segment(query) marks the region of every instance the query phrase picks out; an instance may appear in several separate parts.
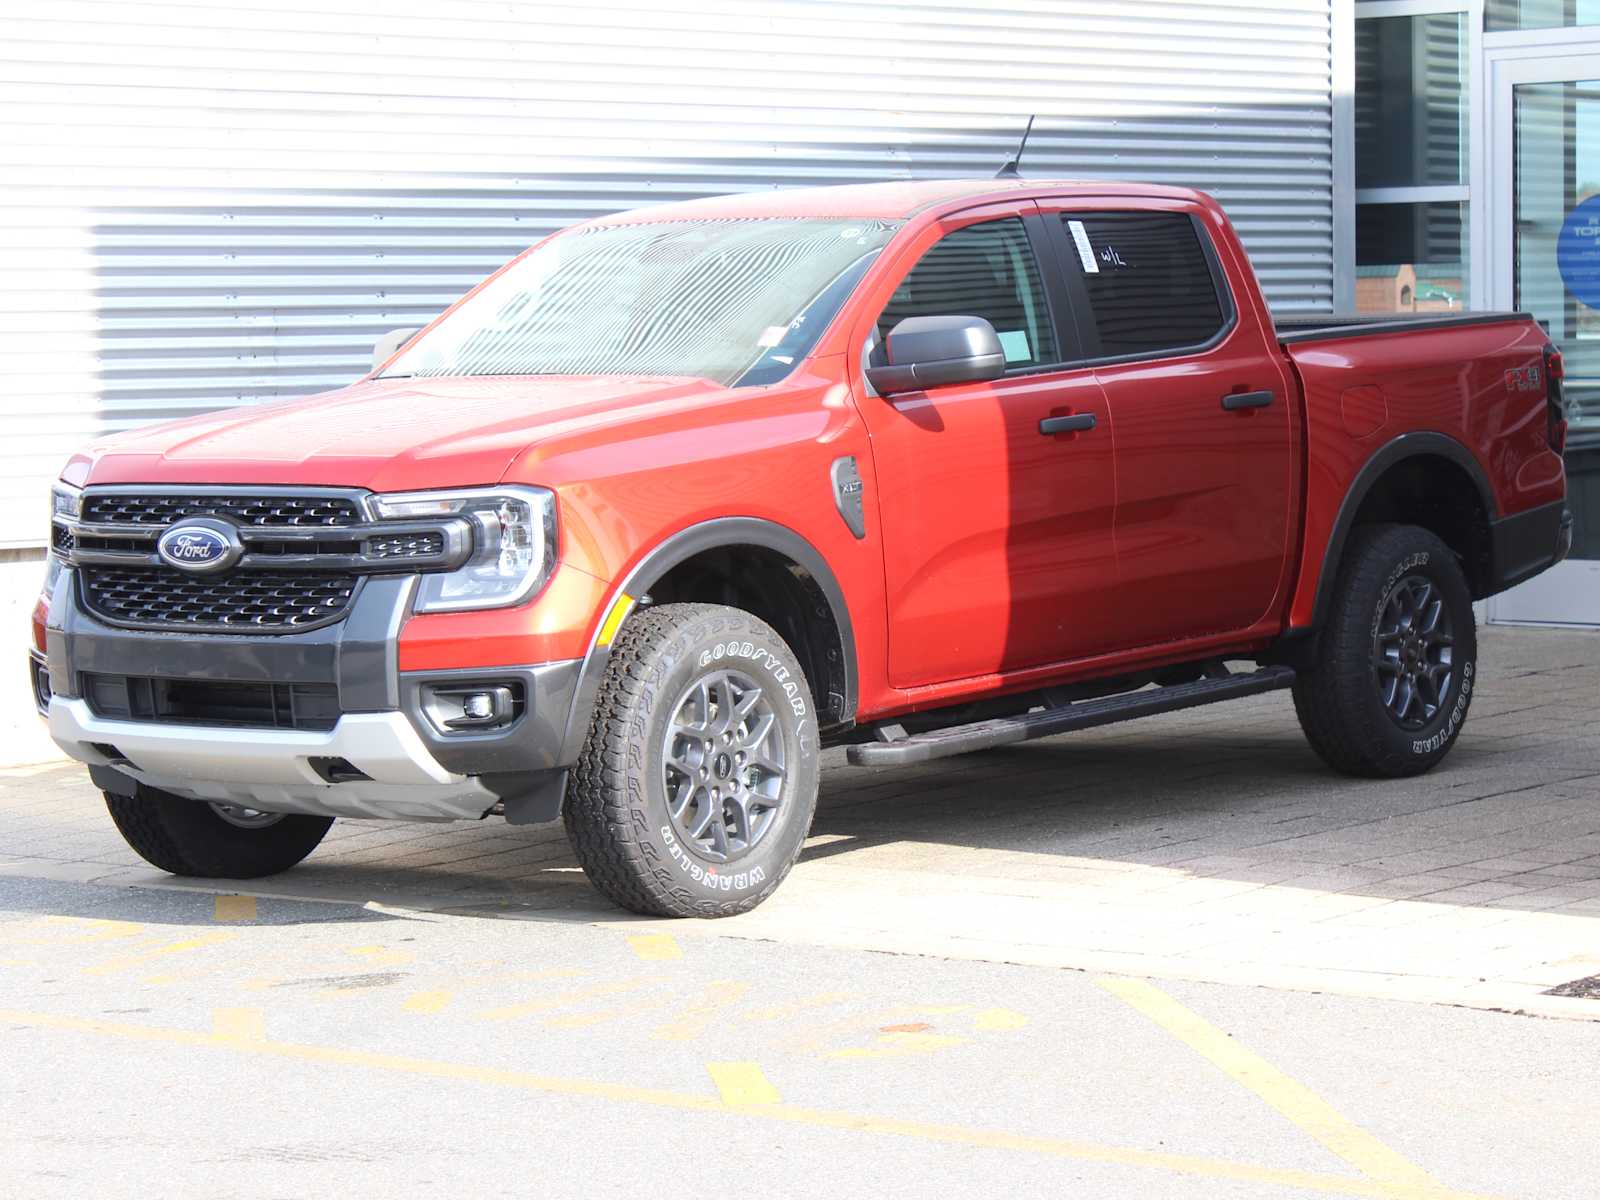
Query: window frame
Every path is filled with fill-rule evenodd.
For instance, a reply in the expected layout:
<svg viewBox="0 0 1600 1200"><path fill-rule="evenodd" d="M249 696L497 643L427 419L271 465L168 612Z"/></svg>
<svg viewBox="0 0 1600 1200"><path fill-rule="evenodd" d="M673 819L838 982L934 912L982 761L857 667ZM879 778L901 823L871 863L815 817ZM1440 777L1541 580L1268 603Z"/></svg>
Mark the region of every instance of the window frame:
<svg viewBox="0 0 1600 1200"><path fill-rule="evenodd" d="M1210 231L1193 210L1096 205L1081 207L1052 207L1041 214L1050 224L1046 230L1057 258L1057 271L1063 282L1077 330L1077 343L1085 354L1079 365L1093 366L1188 357L1204 353L1222 344L1239 325L1239 309ZM1078 252L1066 224L1070 220L1104 216L1165 216L1186 218L1198 241L1207 266L1223 320L1217 331L1201 342L1121 354L1101 354L1101 340Z"/></svg>
<svg viewBox="0 0 1600 1200"><path fill-rule="evenodd" d="M937 223L938 235L895 275L882 301L873 308L865 329L860 358L865 363L882 315L900 286L934 248L954 234L982 225L1002 221L1021 221L1039 275L1045 312L1056 342L1057 358L1050 362L1007 368L1000 380L1028 377L1074 369L1084 365L1083 350L1077 324L1049 232L1046 216L1032 207L1019 207L1005 211L983 211L969 220L970 210L948 214ZM870 394L876 394L869 382L865 385Z"/></svg>

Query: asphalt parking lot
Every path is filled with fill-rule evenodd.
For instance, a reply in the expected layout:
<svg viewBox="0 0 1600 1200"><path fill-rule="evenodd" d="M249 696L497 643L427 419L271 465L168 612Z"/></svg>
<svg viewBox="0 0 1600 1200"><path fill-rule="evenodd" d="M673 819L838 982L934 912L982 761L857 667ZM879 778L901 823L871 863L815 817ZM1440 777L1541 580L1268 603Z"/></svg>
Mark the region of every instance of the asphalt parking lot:
<svg viewBox="0 0 1600 1200"><path fill-rule="evenodd" d="M1329 776L1306 750L1282 694L904 771L830 769L805 859L772 902L748 916L714 923L633 920L589 892L556 830L342 823L303 868L240 891L151 873L123 846L78 770L58 762L19 764L0 770L0 1047L9 1082L0 1106L0 1193L21 1196L285 1196L483 1191L577 1196L740 1188L771 1195L1030 1194L1065 1185L1095 1196L1590 1196L1599 1003L1575 982L1600 973L1600 643L1591 635L1486 630L1482 683L1464 739L1442 770L1420 780L1380 785Z"/></svg>

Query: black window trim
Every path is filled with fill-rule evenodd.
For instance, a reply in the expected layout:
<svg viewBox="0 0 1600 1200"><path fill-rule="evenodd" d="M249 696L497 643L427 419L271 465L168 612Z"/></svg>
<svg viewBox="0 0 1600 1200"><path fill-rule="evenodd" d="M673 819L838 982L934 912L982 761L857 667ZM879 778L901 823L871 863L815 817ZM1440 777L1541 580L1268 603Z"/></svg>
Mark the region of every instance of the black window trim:
<svg viewBox="0 0 1600 1200"><path fill-rule="evenodd" d="M1128 208L1098 207L1092 209L1064 208L1049 210L1047 235L1055 253L1057 272L1061 277L1076 329L1075 341L1087 356L1074 365L1089 367L1189 357L1207 352L1224 342L1239 324L1239 312L1213 240L1198 215L1191 211L1152 210ZM1151 214L1187 216L1202 249L1224 319L1216 333L1202 342L1118 355L1099 355L1100 341L1076 247L1067 228L1067 220L1086 217Z"/></svg>
<svg viewBox="0 0 1600 1200"><path fill-rule="evenodd" d="M1018 211L984 217L944 232L918 256L896 282L897 287L923 260L928 252L954 232L997 221L1021 220L1038 271L1049 323L1057 343L1058 361L1006 369L1002 379L1020 378L1078 369L1087 365L1078 326L1059 264L1047 216L1037 211ZM880 308L872 319L871 328L875 329L884 309Z"/></svg>

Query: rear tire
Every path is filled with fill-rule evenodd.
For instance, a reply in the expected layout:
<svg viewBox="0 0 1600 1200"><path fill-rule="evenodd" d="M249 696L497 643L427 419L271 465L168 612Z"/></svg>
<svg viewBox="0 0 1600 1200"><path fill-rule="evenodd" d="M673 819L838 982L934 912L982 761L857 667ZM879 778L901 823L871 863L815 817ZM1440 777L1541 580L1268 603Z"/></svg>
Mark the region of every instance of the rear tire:
<svg viewBox="0 0 1600 1200"><path fill-rule="evenodd" d="M1297 716L1311 746L1328 765L1341 772L1362 777L1403 777L1428 771L1446 756L1464 725L1476 678L1475 620L1468 583L1454 553L1433 533L1413 525L1372 525L1355 529L1340 569L1334 603L1320 636L1312 668L1299 674L1292 690Z"/></svg>
<svg viewBox="0 0 1600 1200"><path fill-rule="evenodd" d="M814 703L803 670L791 649L766 623L740 609L706 604L672 604L643 610L626 622L611 651L588 737L572 779L564 816L572 848L593 886L621 907L641 914L678 917L721 917L749 911L771 895L792 867L809 832L818 790L819 760Z"/></svg>
<svg viewBox="0 0 1600 1200"><path fill-rule="evenodd" d="M316 848L332 824L332 819L298 814L259 814L234 806L216 806L140 785L136 797L104 793L113 821L129 845L150 864L175 875L208 878L249 879L280 873L296 865Z"/></svg>

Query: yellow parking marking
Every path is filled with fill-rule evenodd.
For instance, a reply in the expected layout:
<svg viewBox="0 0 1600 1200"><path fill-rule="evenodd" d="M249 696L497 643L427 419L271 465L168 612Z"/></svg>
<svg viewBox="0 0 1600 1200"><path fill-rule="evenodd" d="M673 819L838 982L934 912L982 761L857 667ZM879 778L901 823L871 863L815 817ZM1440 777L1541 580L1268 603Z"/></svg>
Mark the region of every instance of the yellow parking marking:
<svg viewBox="0 0 1600 1200"><path fill-rule="evenodd" d="M626 1018L657 1009L669 1003L669 997L659 996L612 1008L584 1011L568 1015L548 1018L544 1023L546 1028L567 1029L584 1028Z"/></svg>
<svg viewBox="0 0 1600 1200"><path fill-rule="evenodd" d="M628 940L630 946L639 958L648 961L668 961L682 958L682 951L675 938L667 934L631 935Z"/></svg>
<svg viewBox="0 0 1600 1200"><path fill-rule="evenodd" d="M142 965L149 961L206 947L233 939L238 935L230 931L218 931L197 937L163 945L111 959L93 967L85 968L86 973L93 975L105 975Z"/></svg>
<svg viewBox="0 0 1600 1200"><path fill-rule="evenodd" d="M727 1007L739 1001L749 991L750 983L731 981L715 981L706 988L700 999L684 1010L672 1021L655 1029L652 1036L658 1039L673 1041L692 1041L703 1034L711 1022L719 1017Z"/></svg>
<svg viewBox="0 0 1600 1200"><path fill-rule="evenodd" d="M973 1018L975 1028L981 1031L1014 1031L1022 1028L1027 1024L1028 1018L1021 1014L1002 1008L993 1008L979 1011Z"/></svg>
<svg viewBox="0 0 1600 1200"><path fill-rule="evenodd" d="M781 1020L804 1014L812 1008L824 1007L846 1002L853 997L847 993L826 993L803 998L799 1000L763 1009L753 1010L744 1014L741 1019L748 1022L761 1022Z"/></svg>
<svg viewBox="0 0 1600 1200"><path fill-rule="evenodd" d="M485 1010L477 1014L482 1020L511 1020L544 1013L595 997L634 990L655 980L636 979L572 989L532 1001Z"/></svg>
<svg viewBox="0 0 1600 1200"><path fill-rule="evenodd" d="M1186 1044L1314 1138L1326 1148L1362 1172L1393 1196L1433 1196L1445 1193L1443 1185L1338 1112L1322 1098L1153 985L1143 980L1111 977L1096 980L1099 986L1127 1003Z"/></svg>
<svg viewBox="0 0 1600 1200"><path fill-rule="evenodd" d="M633 598L625 593L620 593L607 615L597 635L596 644L601 647L609 646L621 625L635 603Z"/></svg>
<svg viewBox="0 0 1600 1200"><path fill-rule="evenodd" d="M266 1036L265 1018L262 1010L255 1008L221 1008L213 1011L213 1031L218 1038L231 1040L264 1041Z"/></svg>
<svg viewBox="0 0 1600 1200"><path fill-rule="evenodd" d="M717 1088L724 1104L735 1107L759 1105L775 1105L781 1103L781 1097L758 1066L752 1062L713 1062L706 1064L706 1069Z"/></svg>
<svg viewBox="0 0 1600 1200"><path fill-rule="evenodd" d="M872 1046L848 1048L829 1052L828 1057L844 1059L870 1059L899 1057L927 1053L963 1044L966 1040L959 1037L917 1031L911 1032L895 1032L881 1033Z"/></svg>
<svg viewBox="0 0 1600 1200"><path fill-rule="evenodd" d="M48 923L80 927L84 932L68 940L79 942L109 940L140 935L145 932L145 926L140 923L109 919L55 916L45 918ZM52 934L51 941L63 940L59 934Z"/></svg>
<svg viewBox="0 0 1600 1200"><path fill-rule="evenodd" d="M257 901L254 896L240 895L216 895L215 900L213 919L218 922L248 922L257 920Z"/></svg>
<svg viewBox="0 0 1600 1200"><path fill-rule="evenodd" d="M452 1001L454 993L444 990L414 992L403 1004L403 1011L414 1014L433 1015L443 1011Z"/></svg>
<svg viewBox="0 0 1600 1200"><path fill-rule="evenodd" d="M828 1128L943 1144L1025 1153L1067 1160L1095 1162L1201 1178L1237 1181L1333 1195L1392 1200L1408 1194L1367 1179L1272 1167L1243 1162L986 1129L784 1104L730 1108L720 1098L585 1079L316 1045L220 1038L212 1033L120 1023L19 1010L0 1010L0 1023L137 1042L224 1050L236 1053L424 1078L443 1079L530 1092L645 1105L679 1111L727 1114L741 1119ZM1483 1195L1430 1189L1427 1200L1490 1200Z"/></svg>

